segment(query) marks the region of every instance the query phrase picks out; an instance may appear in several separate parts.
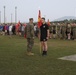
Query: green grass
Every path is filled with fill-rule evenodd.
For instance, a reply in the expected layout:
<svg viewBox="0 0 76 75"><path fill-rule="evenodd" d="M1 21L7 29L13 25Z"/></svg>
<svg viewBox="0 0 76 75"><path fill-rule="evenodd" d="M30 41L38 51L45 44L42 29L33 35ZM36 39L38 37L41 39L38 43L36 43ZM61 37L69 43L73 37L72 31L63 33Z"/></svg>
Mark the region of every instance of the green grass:
<svg viewBox="0 0 76 75"><path fill-rule="evenodd" d="M33 48L33 52L36 54L33 56L27 56L26 53L26 39L16 36L12 36L14 37L10 39L8 36L0 36L0 75L76 75L76 62L71 61L59 60L58 58L65 56L76 54L76 41L59 40L49 40L48 43L49 48L48 49L48 56L43 57L39 52L40 47L39 46L40 43L38 39L35 39L35 44Z"/></svg>

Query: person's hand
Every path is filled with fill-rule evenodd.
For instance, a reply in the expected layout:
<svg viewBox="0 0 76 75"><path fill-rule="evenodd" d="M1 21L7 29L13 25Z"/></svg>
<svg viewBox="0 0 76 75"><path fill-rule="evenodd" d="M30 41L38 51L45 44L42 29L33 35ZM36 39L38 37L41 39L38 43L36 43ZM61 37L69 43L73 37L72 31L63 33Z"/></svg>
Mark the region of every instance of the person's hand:
<svg viewBox="0 0 76 75"><path fill-rule="evenodd" d="M40 39L40 35L38 35L39 41Z"/></svg>
<svg viewBox="0 0 76 75"><path fill-rule="evenodd" d="M34 40L34 37L33 38Z"/></svg>
<svg viewBox="0 0 76 75"><path fill-rule="evenodd" d="M50 38L46 37L47 40Z"/></svg>

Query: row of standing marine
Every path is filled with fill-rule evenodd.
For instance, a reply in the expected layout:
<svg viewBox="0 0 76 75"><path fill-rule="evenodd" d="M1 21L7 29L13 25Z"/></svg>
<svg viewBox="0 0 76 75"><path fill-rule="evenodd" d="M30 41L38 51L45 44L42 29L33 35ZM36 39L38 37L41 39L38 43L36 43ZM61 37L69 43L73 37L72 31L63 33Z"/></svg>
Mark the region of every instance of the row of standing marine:
<svg viewBox="0 0 76 75"><path fill-rule="evenodd" d="M69 36L69 39L76 39L76 23L51 23L51 25L49 27L50 34L50 38L55 38L64 39L68 39Z"/></svg>

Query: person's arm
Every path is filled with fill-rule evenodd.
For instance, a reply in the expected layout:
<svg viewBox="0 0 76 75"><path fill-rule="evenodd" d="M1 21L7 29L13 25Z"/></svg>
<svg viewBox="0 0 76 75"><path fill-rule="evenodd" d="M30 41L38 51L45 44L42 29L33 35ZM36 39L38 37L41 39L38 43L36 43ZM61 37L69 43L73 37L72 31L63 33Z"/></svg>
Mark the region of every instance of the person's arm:
<svg viewBox="0 0 76 75"><path fill-rule="evenodd" d="M40 40L40 29L39 27L38 37Z"/></svg>
<svg viewBox="0 0 76 75"><path fill-rule="evenodd" d="M27 34L27 25L24 29L24 37L27 38L26 36Z"/></svg>
<svg viewBox="0 0 76 75"><path fill-rule="evenodd" d="M31 35L33 39L34 37L34 27L35 26L31 25Z"/></svg>
<svg viewBox="0 0 76 75"><path fill-rule="evenodd" d="M49 28L47 31L47 37L49 37Z"/></svg>
<svg viewBox="0 0 76 75"><path fill-rule="evenodd" d="M26 36L27 30L27 25L24 30Z"/></svg>
<svg viewBox="0 0 76 75"><path fill-rule="evenodd" d="M47 24L47 40L49 37L49 26Z"/></svg>
<svg viewBox="0 0 76 75"><path fill-rule="evenodd" d="M70 34L71 32L71 26L70 28Z"/></svg>

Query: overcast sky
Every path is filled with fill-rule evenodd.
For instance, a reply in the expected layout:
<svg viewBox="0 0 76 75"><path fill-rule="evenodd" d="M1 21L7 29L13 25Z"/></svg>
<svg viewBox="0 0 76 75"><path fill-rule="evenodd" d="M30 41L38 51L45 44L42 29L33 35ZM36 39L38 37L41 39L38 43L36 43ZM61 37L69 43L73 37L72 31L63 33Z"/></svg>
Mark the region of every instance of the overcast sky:
<svg viewBox="0 0 76 75"><path fill-rule="evenodd" d="M11 12L13 15L13 21L15 21L15 6L17 6L17 12L18 16L17 21L21 20L19 21L23 22L27 22L30 17L33 17L35 22L36 20L37 22L38 14L39 6L42 14L42 17L45 16L47 21L47 19L51 19L49 20L51 21L58 18L65 16L76 16L75 9L76 11L76 0L0 0L0 8L2 19L2 23L4 20L3 21L4 17L4 14L3 16L4 12L3 6L5 5L6 7L6 20L7 22L11 22Z"/></svg>

